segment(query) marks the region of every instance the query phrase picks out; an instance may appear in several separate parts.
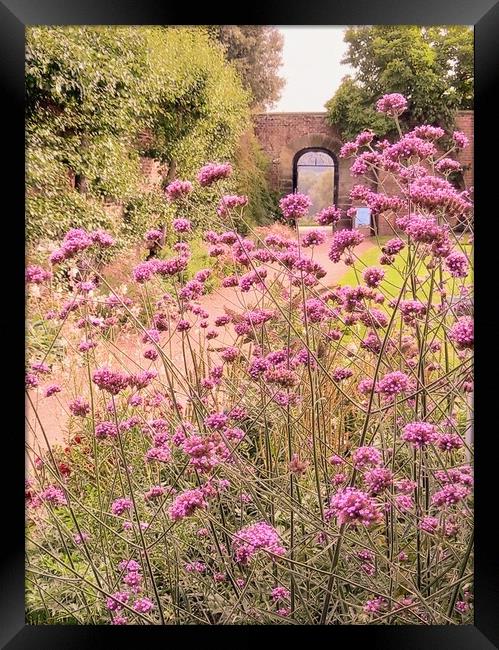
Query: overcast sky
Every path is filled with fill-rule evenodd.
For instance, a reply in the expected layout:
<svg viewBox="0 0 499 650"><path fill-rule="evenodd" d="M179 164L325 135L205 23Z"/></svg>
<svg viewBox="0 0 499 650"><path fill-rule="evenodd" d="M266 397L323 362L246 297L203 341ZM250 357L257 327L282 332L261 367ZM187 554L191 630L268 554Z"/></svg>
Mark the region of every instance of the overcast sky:
<svg viewBox="0 0 499 650"><path fill-rule="evenodd" d="M343 40L344 26L291 27L281 26L280 31L284 34L283 64L280 70L280 75L285 78L286 82L281 98L271 112L316 111L323 111L325 102L330 99L339 85L343 76L349 72L349 67L339 64L347 48Z"/></svg>

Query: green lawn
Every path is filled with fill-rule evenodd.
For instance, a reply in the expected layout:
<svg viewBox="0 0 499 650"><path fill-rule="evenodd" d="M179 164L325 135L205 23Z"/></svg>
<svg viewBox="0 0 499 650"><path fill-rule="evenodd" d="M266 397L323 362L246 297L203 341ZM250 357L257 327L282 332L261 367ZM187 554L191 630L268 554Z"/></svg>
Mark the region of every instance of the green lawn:
<svg viewBox="0 0 499 650"><path fill-rule="evenodd" d="M403 282L403 277L407 262L407 249L403 249L395 258L393 265L380 265L379 260L381 256L380 248L393 236L373 238L373 247L368 250L355 260L355 265L346 272L338 283L342 285L355 285L362 280L362 273L365 268L375 266L383 268L385 275L380 287L388 296L396 297ZM422 301L427 300L432 275L421 261L417 267L416 272L418 280L417 297ZM458 292L462 280L453 278L445 271L442 278L450 295ZM465 251L470 254L471 248L467 236L465 240L460 240ZM469 286L472 282L472 273L470 273L465 282Z"/></svg>

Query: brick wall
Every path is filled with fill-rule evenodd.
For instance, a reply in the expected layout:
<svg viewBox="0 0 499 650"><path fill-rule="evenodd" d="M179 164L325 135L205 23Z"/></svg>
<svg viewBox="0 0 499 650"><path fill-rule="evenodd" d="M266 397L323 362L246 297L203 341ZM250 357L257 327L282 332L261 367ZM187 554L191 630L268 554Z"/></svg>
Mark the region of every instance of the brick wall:
<svg viewBox="0 0 499 650"><path fill-rule="evenodd" d="M467 189L473 185L474 157L474 111L469 110L459 112L456 119L456 130L462 131L468 138L470 142L470 146L458 153L457 158L463 167L464 171L464 180Z"/></svg>

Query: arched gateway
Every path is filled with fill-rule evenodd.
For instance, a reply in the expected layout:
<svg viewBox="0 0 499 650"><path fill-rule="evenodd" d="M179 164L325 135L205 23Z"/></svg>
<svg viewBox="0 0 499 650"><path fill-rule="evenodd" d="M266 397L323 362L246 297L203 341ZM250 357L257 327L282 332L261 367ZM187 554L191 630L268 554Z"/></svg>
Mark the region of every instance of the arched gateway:
<svg viewBox="0 0 499 650"><path fill-rule="evenodd" d="M349 194L353 181L350 175L350 162L339 157L339 152L342 145L338 131L326 122L326 113L269 113L254 115L255 132L264 150L271 160L271 168L269 172L269 180L272 188L282 195L296 190L303 191L311 196L314 202L313 209L320 209L326 205L334 204L345 208L349 207ZM350 219L345 219L343 226L350 226Z"/></svg>

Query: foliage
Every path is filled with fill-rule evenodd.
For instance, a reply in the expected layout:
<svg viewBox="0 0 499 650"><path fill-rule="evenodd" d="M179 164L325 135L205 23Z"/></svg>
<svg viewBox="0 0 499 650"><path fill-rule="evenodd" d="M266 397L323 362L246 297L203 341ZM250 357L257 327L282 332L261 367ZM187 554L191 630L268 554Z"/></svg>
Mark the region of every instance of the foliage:
<svg viewBox="0 0 499 650"><path fill-rule="evenodd" d="M348 48L344 61L354 68L353 76L347 75L333 97L326 104L329 122L338 126L343 136L349 139L363 129L372 128L379 136L394 132L389 122L374 112L373 107L376 100L384 94L397 92L406 96L409 102L409 110L403 119L409 128L421 122L451 128L455 110L473 108L473 30L465 26L433 27L399 26L360 26L347 28L344 38Z"/></svg>
<svg viewBox="0 0 499 650"><path fill-rule="evenodd" d="M278 211L278 192L273 192L268 188L267 175L270 164L268 157L262 149L253 131L248 129L241 139L235 155L236 180L235 189L238 193L248 195L249 201L246 216L247 222L252 225L264 225L274 220ZM242 234L246 232L242 223Z"/></svg>
<svg viewBox="0 0 499 650"><path fill-rule="evenodd" d="M281 62L281 56L283 44L283 37L277 28L269 26L260 26L222 25L211 27L211 32L224 46L228 60L233 62L242 78L245 88L251 92L253 107L259 110L269 109L279 98L285 81L277 75Z"/></svg>
<svg viewBox="0 0 499 650"><path fill-rule="evenodd" d="M213 40L204 28L112 27L73 26L69 27L31 27L27 33L26 77L27 191L27 239L32 246L42 238L59 239L70 227L105 228L119 235L122 246L168 218L171 213L161 194L161 187L143 187L139 155L151 156L166 164L168 174L162 180L163 185L176 176L192 175L206 159L234 161L241 137L249 122L249 98L234 67L226 61L221 44ZM240 177L256 196L266 193L260 155L254 143L243 159ZM204 194L199 205L199 213L210 211L217 197L208 198ZM124 214L122 223L112 215L120 212Z"/></svg>
<svg viewBox="0 0 499 650"><path fill-rule="evenodd" d="M146 153L170 164L174 163L178 175L191 175L208 159L220 160L231 159L240 136L246 127L249 119L248 99L235 70L225 60L221 46L212 42L206 32L202 28L178 29L151 28L143 32L148 44L151 73L150 84L148 91L150 104L147 118L153 140L152 144L144 149Z"/></svg>

